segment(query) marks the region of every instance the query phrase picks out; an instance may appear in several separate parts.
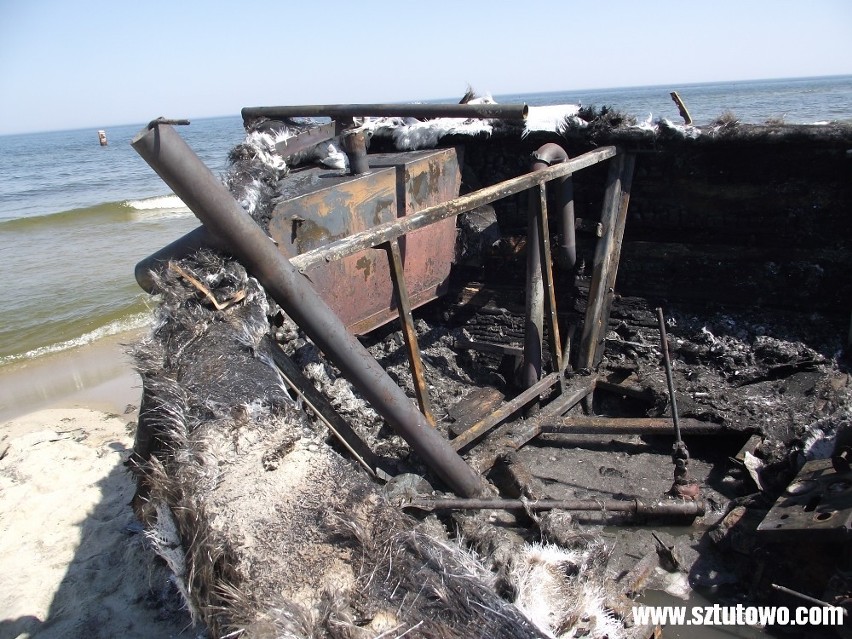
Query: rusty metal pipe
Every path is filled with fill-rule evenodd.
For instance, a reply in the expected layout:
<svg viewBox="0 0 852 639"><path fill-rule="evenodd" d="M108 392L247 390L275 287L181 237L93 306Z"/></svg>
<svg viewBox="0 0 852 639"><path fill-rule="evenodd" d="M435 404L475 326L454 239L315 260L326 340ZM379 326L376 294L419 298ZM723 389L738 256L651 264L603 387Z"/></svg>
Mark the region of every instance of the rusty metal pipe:
<svg viewBox="0 0 852 639"><path fill-rule="evenodd" d="M483 490L480 477L457 455L442 436L428 425L425 418L408 398L319 296L309 283L276 248L272 242L170 125L160 125L141 131L132 142L132 146L215 235L222 239L230 250L263 285L272 297L305 332L412 448L425 464L457 494L474 497Z"/></svg>
<svg viewBox="0 0 852 639"><path fill-rule="evenodd" d="M637 434L660 435L670 435L672 429L671 420L667 418L614 418L602 417L575 416L557 418L542 424L541 432L549 434L576 435L632 435ZM725 428L720 424L692 419L684 419L680 421L681 433L692 435L717 435L725 432Z"/></svg>
<svg viewBox="0 0 852 639"><path fill-rule="evenodd" d="M553 499L530 500L495 498L447 498L417 497L404 504L403 508L414 508L429 512L437 510L486 510L497 509L519 511L537 512L557 509L571 511L595 511L621 513L643 516L678 516L695 517L703 515L707 510L704 501L670 501L654 503L644 503L638 499L624 500L603 499L599 500L591 499L586 500L572 499L565 500Z"/></svg>
<svg viewBox="0 0 852 639"><path fill-rule="evenodd" d="M453 117L460 118L478 118L520 120L526 119L529 107L525 104L355 104L339 105L319 105L246 107L240 110L244 123L260 117L275 119L298 117L327 117L335 119L350 119L354 117L398 117L431 118Z"/></svg>
<svg viewBox="0 0 852 639"><path fill-rule="evenodd" d="M573 178L571 174L561 179L560 208L560 213L557 218L558 224L559 242L557 250L557 262L564 271L571 271L577 262L576 243L574 197Z"/></svg>
<svg viewBox="0 0 852 639"><path fill-rule="evenodd" d="M181 237L137 263L135 270L135 277L137 282L142 289L150 294L157 294L157 290L154 278L152 274L161 272L170 260L176 260L184 258L203 248L223 250L226 246L204 226L200 226Z"/></svg>
<svg viewBox="0 0 852 639"><path fill-rule="evenodd" d="M348 131L342 137L342 146L349 160L350 172L353 175L359 175L369 171L369 166L367 157L366 138L363 132L359 131Z"/></svg>

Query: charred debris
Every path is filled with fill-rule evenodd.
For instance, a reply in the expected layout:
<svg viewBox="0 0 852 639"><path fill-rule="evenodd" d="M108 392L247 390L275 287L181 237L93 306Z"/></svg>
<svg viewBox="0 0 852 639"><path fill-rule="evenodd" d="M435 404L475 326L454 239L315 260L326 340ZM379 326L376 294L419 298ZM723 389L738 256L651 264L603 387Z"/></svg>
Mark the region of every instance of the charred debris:
<svg viewBox="0 0 852 639"><path fill-rule="evenodd" d="M139 482L134 506L197 627L214 637L651 637L656 629L635 626L630 605L647 589L686 598L692 590L729 602L796 606L799 595L849 609L852 490L848 358L852 291L851 130L841 126L741 126L731 116L711 126L638 125L605 108L538 117L525 106L473 102L459 105L368 105L246 108L246 140L231 152L231 168L221 180L211 174L168 121L152 121L132 145L204 224L140 263L136 275L142 288L159 296L156 326L135 352L145 386L134 452L129 462Z"/></svg>

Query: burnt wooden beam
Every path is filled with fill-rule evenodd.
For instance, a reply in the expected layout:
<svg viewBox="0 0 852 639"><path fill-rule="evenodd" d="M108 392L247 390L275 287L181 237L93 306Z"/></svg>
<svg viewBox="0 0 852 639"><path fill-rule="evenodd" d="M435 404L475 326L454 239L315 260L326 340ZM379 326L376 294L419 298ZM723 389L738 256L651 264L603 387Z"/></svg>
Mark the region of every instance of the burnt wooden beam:
<svg viewBox="0 0 852 639"><path fill-rule="evenodd" d="M593 369L599 364L603 356L604 340L614 292L614 288L619 262L635 163L635 155L631 153L622 153L617 156L610 165L601 216L601 222L606 230L603 237L598 240L594 257L593 272L586 315L579 347L577 367L581 369Z"/></svg>
<svg viewBox="0 0 852 639"><path fill-rule="evenodd" d="M511 400L503 404L500 408L484 417L459 436L449 442L456 452L466 447L484 435L490 430L507 419L530 402L536 400L541 395L557 384L562 376L560 371L546 376Z"/></svg>
<svg viewBox="0 0 852 639"><path fill-rule="evenodd" d="M594 391L597 379L595 375L575 383L576 385L555 398L534 417L504 424L491 433L487 439L471 454L470 463L475 469L484 474L493 467L496 462L522 447L539 435L543 424L567 412ZM543 379L549 379L552 375Z"/></svg>
<svg viewBox="0 0 852 639"><path fill-rule="evenodd" d="M652 418L618 418L587 416L574 416L561 418L546 422L541 425L541 433L626 435L635 434L674 434L671 419L666 417ZM682 418L680 424L682 433L693 435L710 435L717 434L725 430L721 424L688 418Z"/></svg>

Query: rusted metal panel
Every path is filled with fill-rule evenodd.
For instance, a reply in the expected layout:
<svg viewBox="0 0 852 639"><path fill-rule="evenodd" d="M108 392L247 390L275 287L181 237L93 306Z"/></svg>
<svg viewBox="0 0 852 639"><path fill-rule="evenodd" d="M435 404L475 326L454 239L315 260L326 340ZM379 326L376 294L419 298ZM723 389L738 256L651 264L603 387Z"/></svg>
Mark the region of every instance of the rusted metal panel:
<svg viewBox="0 0 852 639"><path fill-rule="evenodd" d="M373 247L405 234L433 224L438 221L452 217L521 192L534 186L541 182L563 177L616 156L618 152L614 146L607 146L583 154L565 162L534 172L524 174L439 204L426 207L423 210L400 219L396 222L386 223L374 229L335 241L325 247L311 251L292 259L292 264L302 271L318 263L352 254L367 247Z"/></svg>
<svg viewBox="0 0 852 639"><path fill-rule="evenodd" d="M433 151L369 155L370 172L356 176L341 175L337 170L311 169L288 176L281 184L282 192L287 199L275 207L269 227L270 234L281 252L289 258L326 245L337 240L457 197L460 184L459 162L454 148ZM367 249L341 259L311 266L305 272L318 292L354 334L363 334L397 317L397 305L388 261L384 251ZM414 309L444 293L454 255L455 237L455 220L448 219L421 230L412 232L400 239L400 249L411 305Z"/></svg>
<svg viewBox="0 0 852 639"><path fill-rule="evenodd" d="M438 431L433 428L359 341L355 338L296 268L271 242L256 223L170 126L157 124L135 136L132 145L160 176L212 232L226 242L229 250L261 284L269 294L305 332L353 384L362 395L410 445L427 466L457 494L473 497L483 493L482 479L455 453Z"/></svg>

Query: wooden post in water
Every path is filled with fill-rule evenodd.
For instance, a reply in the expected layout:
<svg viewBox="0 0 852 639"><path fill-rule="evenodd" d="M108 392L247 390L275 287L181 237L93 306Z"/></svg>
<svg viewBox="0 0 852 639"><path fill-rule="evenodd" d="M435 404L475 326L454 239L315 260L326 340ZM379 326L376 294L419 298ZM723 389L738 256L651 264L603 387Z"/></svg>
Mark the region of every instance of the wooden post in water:
<svg viewBox="0 0 852 639"><path fill-rule="evenodd" d="M677 92L675 90L669 94L678 107L681 117L683 118L686 125L691 125L693 121L689 112L685 104Z"/></svg>
<svg viewBox="0 0 852 639"><path fill-rule="evenodd" d="M98 130L98 132L97 132L100 145L103 146L107 146L108 144L106 133L104 130Z"/></svg>

